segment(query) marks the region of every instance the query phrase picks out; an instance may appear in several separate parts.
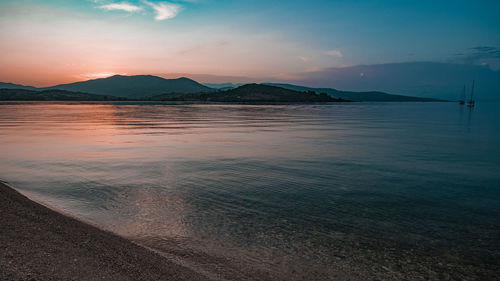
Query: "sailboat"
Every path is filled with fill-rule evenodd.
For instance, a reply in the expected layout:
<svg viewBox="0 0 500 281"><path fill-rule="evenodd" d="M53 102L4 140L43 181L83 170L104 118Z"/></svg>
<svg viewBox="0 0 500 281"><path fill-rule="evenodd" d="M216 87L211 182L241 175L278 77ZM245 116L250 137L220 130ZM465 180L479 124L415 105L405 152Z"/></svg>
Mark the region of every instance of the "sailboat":
<svg viewBox="0 0 500 281"><path fill-rule="evenodd" d="M466 89L465 83L463 89L460 100L458 101L460 105L464 105L465 103L465 97L466 99L465 95Z"/></svg>
<svg viewBox="0 0 500 281"><path fill-rule="evenodd" d="M474 81L473 79L471 94L470 100L467 102L467 106L470 107L474 107L475 103L474 99L473 101L474 89Z"/></svg>

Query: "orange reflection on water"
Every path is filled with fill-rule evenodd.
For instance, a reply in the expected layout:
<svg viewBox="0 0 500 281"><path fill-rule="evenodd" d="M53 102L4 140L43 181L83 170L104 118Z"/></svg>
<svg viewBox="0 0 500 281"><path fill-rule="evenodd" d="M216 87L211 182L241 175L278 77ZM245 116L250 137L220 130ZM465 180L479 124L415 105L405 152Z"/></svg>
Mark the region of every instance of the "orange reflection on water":
<svg viewBox="0 0 500 281"><path fill-rule="evenodd" d="M269 149L273 149L273 154L287 156L305 151L301 145L300 138L311 138L310 131L307 136L303 136L287 127L300 125L284 112L278 113L280 109L245 106L232 106L218 107L190 105L181 106L106 104L82 104L78 103L58 104L35 103L27 105L2 105L0 133L4 135L0 152L7 157L34 159L103 159L110 160L173 157L205 157L257 155L267 156ZM297 139L296 148L290 146L285 150L281 149L279 144L284 140ZM271 111L273 119L264 118L263 110Z"/></svg>

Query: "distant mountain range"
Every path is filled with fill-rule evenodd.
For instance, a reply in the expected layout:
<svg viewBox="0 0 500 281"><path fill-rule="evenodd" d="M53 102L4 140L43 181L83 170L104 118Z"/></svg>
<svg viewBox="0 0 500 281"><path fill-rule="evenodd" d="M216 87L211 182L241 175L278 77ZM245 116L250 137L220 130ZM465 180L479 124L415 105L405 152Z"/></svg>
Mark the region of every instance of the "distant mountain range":
<svg viewBox="0 0 500 281"><path fill-rule="evenodd" d="M465 83L470 94L471 80L475 79L475 98L479 101L500 100L500 71L492 69L488 66L469 64L429 62L407 62L395 63L328 68L300 73L295 73L288 79L272 79L270 85L281 85L289 89L300 90L312 90L352 100L375 101L410 101L419 98L432 98L457 100L460 96ZM107 78L85 81L42 88L0 82L0 88L39 90L58 89L133 99L146 99L155 95L207 92L232 89L244 85L238 81L270 81L265 78L252 79L247 77L230 77L198 74L193 76L202 81L216 81L229 83L207 83L203 85L193 80L187 78L169 79L149 75L127 76L114 76ZM179 74L164 76L169 78L183 76ZM303 87L297 85L308 85Z"/></svg>
<svg viewBox="0 0 500 281"><path fill-rule="evenodd" d="M149 75L123 76L119 74L111 77L91 80L67 84L58 85L43 89L57 89L71 91L91 93L91 94L106 95L131 99L141 99L148 98L152 96L160 94L185 93L210 92L215 90L188 78L166 79L160 77Z"/></svg>
<svg viewBox="0 0 500 281"><path fill-rule="evenodd" d="M0 82L0 89L18 89L35 90L39 90L35 87L29 86L27 86L16 84L10 83Z"/></svg>
<svg viewBox="0 0 500 281"><path fill-rule="evenodd" d="M167 79L150 75L144 75L128 76L116 75L111 77L58 85L50 87L42 88L0 82L0 87L2 91L1 100L89 100L93 99L98 100L189 100L231 102L256 101L290 102L297 101L337 101L341 100L358 101L436 101L436 99L395 95L379 92L350 92L327 88L312 88L288 84L276 84L272 83L262 84L248 84L233 88L238 84L219 84L220 90L208 87L188 78Z"/></svg>
<svg viewBox="0 0 500 281"><path fill-rule="evenodd" d="M370 102L377 101L377 102L384 101L439 101L438 99L430 98L415 97L399 95L389 94L382 92L373 91L367 92L360 92L340 91L335 89L329 88L313 88L307 87L288 84L270 83L265 83L266 85L270 85L280 87L297 91L312 91L318 93L325 93L333 97L353 101L372 101Z"/></svg>

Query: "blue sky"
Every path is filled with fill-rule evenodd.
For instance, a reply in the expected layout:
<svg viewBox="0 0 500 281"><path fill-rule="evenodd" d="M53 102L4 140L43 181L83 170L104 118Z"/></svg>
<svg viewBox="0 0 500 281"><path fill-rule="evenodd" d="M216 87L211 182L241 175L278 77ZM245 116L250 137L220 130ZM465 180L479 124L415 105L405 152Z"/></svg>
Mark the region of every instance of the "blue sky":
<svg viewBox="0 0 500 281"><path fill-rule="evenodd" d="M1 0L0 5L0 38L7 43L0 46L2 65L12 66L19 72L0 73L0 80L16 80L16 76L35 75L42 65L50 65L55 69L38 74L43 83L51 83L58 79L62 82L116 73L128 74L149 73L190 73L255 77L276 77L285 78L293 73L315 71L325 68L369 64L416 61L430 61L487 64L500 69L498 50L500 46L500 1L261 1L197 0L183 1L43 0Z"/></svg>

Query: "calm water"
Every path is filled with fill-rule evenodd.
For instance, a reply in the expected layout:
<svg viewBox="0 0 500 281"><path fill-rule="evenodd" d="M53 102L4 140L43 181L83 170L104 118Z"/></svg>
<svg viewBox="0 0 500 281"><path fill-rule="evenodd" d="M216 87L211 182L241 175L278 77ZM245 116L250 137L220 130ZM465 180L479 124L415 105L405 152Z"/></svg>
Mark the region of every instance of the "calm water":
<svg viewBox="0 0 500 281"><path fill-rule="evenodd" d="M396 103L256 106L246 105L93 104L5 103L0 106L0 177L36 199L107 229L173 255L190 252L185 262L210 272L210 265L196 265L196 258L205 255L232 261L235 268L257 267L267 274L287 272L299 264L315 264L320 271L332 265L334 260L398 248L399 252L413 251L477 257L476 266L497 266L500 244L500 104L479 104L471 110L453 103Z"/></svg>

